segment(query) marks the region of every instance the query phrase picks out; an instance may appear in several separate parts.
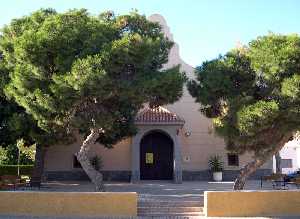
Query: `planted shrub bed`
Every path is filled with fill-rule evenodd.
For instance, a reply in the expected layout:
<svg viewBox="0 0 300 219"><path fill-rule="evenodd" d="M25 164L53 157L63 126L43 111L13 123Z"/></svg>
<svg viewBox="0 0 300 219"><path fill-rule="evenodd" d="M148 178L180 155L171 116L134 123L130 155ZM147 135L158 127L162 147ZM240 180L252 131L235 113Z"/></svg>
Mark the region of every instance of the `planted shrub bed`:
<svg viewBox="0 0 300 219"><path fill-rule="evenodd" d="M18 165L0 165L0 175L17 175L17 173ZM34 166L32 165L19 165L20 169L20 175L31 175Z"/></svg>

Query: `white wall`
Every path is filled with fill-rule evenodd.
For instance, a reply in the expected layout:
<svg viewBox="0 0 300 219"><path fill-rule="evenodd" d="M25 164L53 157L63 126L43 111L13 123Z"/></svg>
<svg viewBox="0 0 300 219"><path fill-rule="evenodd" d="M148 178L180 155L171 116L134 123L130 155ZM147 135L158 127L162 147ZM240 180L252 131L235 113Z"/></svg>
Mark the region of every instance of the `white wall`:
<svg viewBox="0 0 300 219"><path fill-rule="evenodd" d="M290 168L282 168L282 173L286 174L294 171L300 168L300 142L295 140L288 142L280 152L281 159L291 159L292 161L292 167ZM273 169L275 173L276 166L275 157L272 159L274 160L273 165Z"/></svg>

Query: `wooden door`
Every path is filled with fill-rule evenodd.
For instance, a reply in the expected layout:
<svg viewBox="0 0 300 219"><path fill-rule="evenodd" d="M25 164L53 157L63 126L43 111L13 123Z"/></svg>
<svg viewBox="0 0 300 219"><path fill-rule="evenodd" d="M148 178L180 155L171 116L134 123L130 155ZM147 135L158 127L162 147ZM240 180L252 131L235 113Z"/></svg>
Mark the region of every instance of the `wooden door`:
<svg viewBox="0 0 300 219"><path fill-rule="evenodd" d="M160 132L152 132L143 137L141 142L140 149L140 172L141 180L169 180L173 179L173 142L171 138L165 134Z"/></svg>

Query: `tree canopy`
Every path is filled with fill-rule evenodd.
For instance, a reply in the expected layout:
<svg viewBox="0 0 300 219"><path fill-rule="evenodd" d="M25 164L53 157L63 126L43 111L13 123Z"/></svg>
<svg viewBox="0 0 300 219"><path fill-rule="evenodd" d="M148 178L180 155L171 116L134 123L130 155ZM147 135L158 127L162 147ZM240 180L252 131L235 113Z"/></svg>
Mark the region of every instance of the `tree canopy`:
<svg viewBox="0 0 300 219"><path fill-rule="evenodd" d="M182 85L184 81L184 75L179 73L179 68L175 67L171 69L161 70L163 64L167 62L168 54L172 44L163 34L158 24L147 21L145 17L134 12L129 15L116 16L110 11L97 16L92 16L85 10L72 10L65 13L58 13L51 9L36 11L29 16L14 20L3 29L0 44L6 66L10 74L10 83L5 89L8 96L14 98L19 105L25 108L28 113L37 121L40 128L49 132L65 133L75 127L85 131L94 126L102 128L106 132L99 137L98 141L109 146L123 138L135 134L135 128L133 122L134 116L144 103L164 104L176 101L182 94Z"/></svg>
<svg viewBox="0 0 300 219"><path fill-rule="evenodd" d="M51 136L40 128L38 127L36 122L31 115L26 112L24 108L16 103L14 99L7 98L4 92L5 87L10 83L10 80L8 66L4 58L1 49L0 51L0 146L5 147L9 145L16 145L18 139L23 139L27 144L31 144L36 143L50 145L57 140L54 136ZM0 40L1 42L1 35Z"/></svg>
<svg viewBox="0 0 300 219"><path fill-rule="evenodd" d="M4 89L9 83L10 81L8 66L1 50L0 51L0 152L0 161L1 164L17 164L18 155L18 151L17 142L22 141L25 146L23 151L27 151L30 147L29 146L33 144L44 145L49 146L59 140L49 133L47 133L37 126L37 122L33 118L32 116L27 113L23 107L18 105L13 99L9 99L5 96ZM25 153L21 152L21 164L32 164L34 160L32 157Z"/></svg>
<svg viewBox="0 0 300 219"><path fill-rule="evenodd" d="M256 159L256 165L252 163L256 168L260 166L276 152L280 150L283 146L293 135L296 131L300 129L300 37L297 35L286 35L268 34L270 35L259 37L252 41L246 46L237 48L218 58L204 63L196 69L196 80L189 81L188 86L191 95L201 104L200 109L207 117L213 118L213 122L216 133L223 137L227 144L227 148L232 151L240 153L253 152ZM255 170L249 166L246 175L250 174Z"/></svg>
<svg viewBox="0 0 300 219"><path fill-rule="evenodd" d="M85 134L86 138L82 145L77 157L83 168L99 190L101 186L102 176L94 169L90 163L87 152L91 145L95 140L107 147L112 147L115 143L136 133L134 119L139 110L147 103L152 107L175 102L182 96L182 91L185 75L179 71L179 66L163 70L163 64L167 63L169 51L173 44L169 39L165 37L159 24L148 21L145 16L140 15L136 12L126 15L115 16L112 12L106 12L96 16L90 15L85 9L68 11L64 13L58 13L52 9L42 9L27 16L14 20L8 25L3 28L0 39L0 50L3 55L3 63L9 78L4 90L7 97L14 101L26 111L33 119L37 123L37 127L56 138L71 142L75 139L73 134L78 130Z"/></svg>

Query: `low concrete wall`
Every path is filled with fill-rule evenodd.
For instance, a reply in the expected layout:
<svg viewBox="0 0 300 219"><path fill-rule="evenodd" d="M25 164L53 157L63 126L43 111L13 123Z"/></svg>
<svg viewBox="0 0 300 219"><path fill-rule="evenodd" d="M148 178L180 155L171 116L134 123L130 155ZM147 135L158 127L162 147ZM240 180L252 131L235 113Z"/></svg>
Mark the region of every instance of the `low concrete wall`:
<svg viewBox="0 0 300 219"><path fill-rule="evenodd" d="M137 216L137 193L112 193L108 192L100 193L72 192L0 192L0 215L19 215L42 216L80 216L84 217L107 216Z"/></svg>
<svg viewBox="0 0 300 219"><path fill-rule="evenodd" d="M213 192L209 191L205 192L204 197L204 205L205 215L208 217L226 217L263 216L300 216L300 191L294 190L289 191L219 191Z"/></svg>

